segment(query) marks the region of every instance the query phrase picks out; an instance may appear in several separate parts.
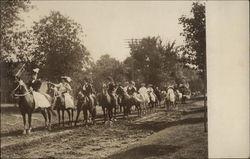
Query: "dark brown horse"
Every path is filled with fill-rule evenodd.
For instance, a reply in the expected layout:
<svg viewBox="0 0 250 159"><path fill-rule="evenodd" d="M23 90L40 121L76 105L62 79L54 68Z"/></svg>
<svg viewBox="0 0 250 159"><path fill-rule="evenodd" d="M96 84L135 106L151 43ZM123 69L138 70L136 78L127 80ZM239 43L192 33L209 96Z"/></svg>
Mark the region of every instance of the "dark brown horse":
<svg viewBox="0 0 250 159"><path fill-rule="evenodd" d="M23 118L24 127L23 134L29 133L27 134L30 134L31 133L32 125L31 126L32 118L32 113L34 112L35 108L35 104L34 97L32 93L33 92L29 90L26 85L22 80L20 80L18 81L18 85L16 88L13 92L14 97L19 97L19 108ZM47 130L51 130L51 107L47 107L49 108L40 108L40 110L45 120L45 127L49 129ZM26 127L26 114L28 114L28 130ZM48 115L48 119L47 121L47 117Z"/></svg>
<svg viewBox="0 0 250 159"><path fill-rule="evenodd" d="M132 106L135 106L138 111L138 116L141 116L142 114L142 108L141 106L142 102L137 101L135 98L129 95L128 94L125 90L121 89L117 90L118 97L119 96L121 99L121 105L123 106L124 112L124 117L128 117L129 114Z"/></svg>
<svg viewBox="0 0 250 159"><path fill-rule="evenodd" d="M73 122L74 110L73 108L66 108L65 103L65 99L62 94L61 96L60 94L56 88L52 86L54 85L50 83L48 83L48 87L49 89L48 93L52 96L53 100L53 108L57 111L58 117L58 126L60 127L61 125L61 123L64 128L64 112L67 111L69 119L68 125L72 126ZM61 113L59 112L62 112L62 123L61 122Z"/></svg>
<svg viewBox="0 0 250 159"><path fill-rule="evenodd" d="M118 104L117 105L117 100L115 97L113 100L114 100L116 101L112 101L112 97L111 97L107 91L106 87L103 87L102 92L103 93L98 94L98 96L97 96L99 104L102 108L104 116L104 124L107 120L107 116L108 116L108 120L111 121L114 119L114 111L116 116L116 108Z"/></svg>
<svg viewBox="0 0 250 159"><path fill-rule="evenodd" d="M85 124L87 124L88 120L88 111L91 115L93 124L95 124L96 112L96 105L94 99L83 95L84 94L80 93L78 95L77 110L77 114L75 122L75 125L77 125L78 119L79 116L81 111L83 111L84 121Z"/></svg>

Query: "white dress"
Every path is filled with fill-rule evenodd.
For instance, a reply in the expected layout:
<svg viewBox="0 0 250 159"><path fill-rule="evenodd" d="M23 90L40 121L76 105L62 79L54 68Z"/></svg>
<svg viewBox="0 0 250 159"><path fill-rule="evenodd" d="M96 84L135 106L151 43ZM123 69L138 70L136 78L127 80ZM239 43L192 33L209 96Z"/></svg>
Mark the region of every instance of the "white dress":
<svg viewBox="0 0 250 159"><path fill-rule="evenodd" d="M59 88L59 92L62 93L63 93L65 100L65 106L66 110L68 108L75 108L73 100L73 97L69 94L69 90L71 90L71 86L67 83L59 83L61 84L57 85Z"/></svg>
<svg viewBox="0 0 250 159"><path fill-rule="evenodd" d="M156 96L155 96L153 88L149 87L147 90L152 101L155 102L156 100Z"/></svg>
<svg viewBox="0 0 250 159"><path fill-rule="evenodd" d="M40 93L41 92L32 91L33 96L35 104L35 109L40 108L47 108L51 106L51 104L44 94ZM21 85L22 83L24 84L22 80L20 81Z"/></svg>
<svg viewBox="0 0 250 159"><path fill-rule="evenodd" d="M145 102L147 103L151 102L150 101L148 94L148 91L146 87L141 87L138 92L139 92L139 93L142 97Z"/></svg>
<svg viewBox="0 0 250 159"><path fill-rule="evenodd" d="M33 95L35 103L35 109L40 108L47 108L51 106L50 102L49 101L45 96L45 95L35 91L31 92L33 93Z"/></svg>

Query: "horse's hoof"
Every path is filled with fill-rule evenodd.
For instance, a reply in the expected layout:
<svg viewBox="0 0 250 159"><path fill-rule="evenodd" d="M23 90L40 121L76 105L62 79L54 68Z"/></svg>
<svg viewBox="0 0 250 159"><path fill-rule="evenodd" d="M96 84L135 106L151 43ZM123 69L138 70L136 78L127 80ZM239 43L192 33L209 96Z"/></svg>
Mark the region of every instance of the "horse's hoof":
<svg viewBox="0 0 250 159"><path fill-rule="evenodd" d="M26 135L27 134L25 129L24 131L23 129L23 133L21 134Z"/></svg>
<svg viewBox="0 0 250 159"><path fill-rule="evenodd" d="M28 129L27 134L31 134L31 129Z"/></svg>

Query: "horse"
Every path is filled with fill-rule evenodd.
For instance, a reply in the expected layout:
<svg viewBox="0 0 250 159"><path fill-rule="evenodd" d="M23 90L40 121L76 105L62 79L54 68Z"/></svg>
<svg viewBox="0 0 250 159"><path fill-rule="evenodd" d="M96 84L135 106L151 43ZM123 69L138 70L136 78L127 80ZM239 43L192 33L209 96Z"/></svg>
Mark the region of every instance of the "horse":
<svg viewBox="0 0 250 159"><path fill-rule="evenodd" d="M148 94L150 101L148 105L151 112L152 111L154 110L155 111L157 110L155 109L157 105L158 101L157 97L154 93L150 92Z"/></svg>
<svg viewBox="0 0 250 159"><path fill-rule="evenodd" d="M94 99L86 96L81 93L78 94L77 110L77 114L75 122L75 127L77 124L79 115L81 111L83 111L84 119L84 123L87 124L88 120L88 111L91 115L92 116L92 120L93 124L95 124L96 112L96 107Z"/></svg>
<svg viewBox="0 0 250 159"><path fill-rule="evenodd" d="M136 100L133 96L128 95L128 94L125 90L121 89L118 92L117 90L118 97L119 95L121 99L121 103L124 109L124 117L128 117L131 107L134 105L138 111L138 116L140 116L141 118L142 113L142 109L141 105L142 101L140 101Z"/></svg>
<svg viewBox="0 0 250 159"><path fill-rule="evenodd" d="M156 106L160 106L162 101L161 92L159 89L155 89L154 91L156 96Z"/></svg>
<svg viewBox="0 0 250 159"><path fill-rule="evenodd" d="M56 88L57 87L52 87L53 85L54 84L48 83L48 88L49 88L48 92L53 98L53 108L57 111L58 117L58 125L60 128L61 124L61 113L59 112L62 112L62 125L64 128L64 114L65 110L67 111L69 119L68 125L72 126L74 113L74 108L66 108L65 103L65 99L62 94L60 94Z"/></svg>
<svg viewBox="0 0 250 159"><path fill-rule="evenodd" d="M175 91L176 97L176 103L177 101L181 102L183 99L183 95L178 89Z"/></svg>
<svg viewBox="0 0 250 159"><path fill-rule="evenodd" d="M168 110L172 107L170 106L175 107L176 105L176 98L174 90L172 87L169 87L167 90L166 98L166 102L167 110Z"/></svg>
<svg viewBox="0 0 250 159"><path fill-rule="evenodd" d="M107 91L107 89L108 88L104 87L102 88L102 92L97 96L99 105L102 107L104 118L104 124L107 120L107 114L109 118L109 121L112 121L114 117L114 111L115 113L115 117L116 115L116 108L118 104L117 103L117 99L118 98L114 97L114 101L112 101L111 97Z"/></svg>
<svg viewBox="0 0 250 159"><path fill-rule="evenodd" d="M21 114L23 118L24 127L23 134L30 134L32 129L32 124L31 126L32 118L32 114L35 110L35 103L34 94L30 89L29 91L25 83L21 80L18 81L18 86L14 89L12 93L13 93L14 97L19 97L19 107ZM52 113L51 105L50 107L44 108L40 108L40 110L45 120L45 128L48 128L49 132L51 129L51 111ZM28 114L28 129L26 129L26 114ZM48 120L47 118L48 115Z"/></svg>

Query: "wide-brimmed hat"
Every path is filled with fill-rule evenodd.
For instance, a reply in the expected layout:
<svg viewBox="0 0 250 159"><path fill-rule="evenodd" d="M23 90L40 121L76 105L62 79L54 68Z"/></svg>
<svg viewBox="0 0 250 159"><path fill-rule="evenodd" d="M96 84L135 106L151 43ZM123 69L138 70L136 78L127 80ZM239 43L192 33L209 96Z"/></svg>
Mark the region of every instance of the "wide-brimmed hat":
<svg viewBox="0 0 250 159"><path fill-rule="evenodd" d="M113 82L114 81L112 77L110 76L109 75L106 79Z"/></svg>
<svg viewBox="0 0 250 159"><path fill-rule="evenodd" d="M70 77L66 76L61 76L61 79L65 79L67 82L71 82L72 81Z"/></svg>
<svg viewBox="0 0 250 159"><path fill-rule="evenodd" d="M36 68L32 70L34 74L35 72L37 74L39 72L39 68Z"/></svg>
<svg viewBox="0 0 250 159"><path fill-rule="evenodd" d="M174 89L174 86L173 85L169 85L167 88L169 89L170 88Z"/></svg>

